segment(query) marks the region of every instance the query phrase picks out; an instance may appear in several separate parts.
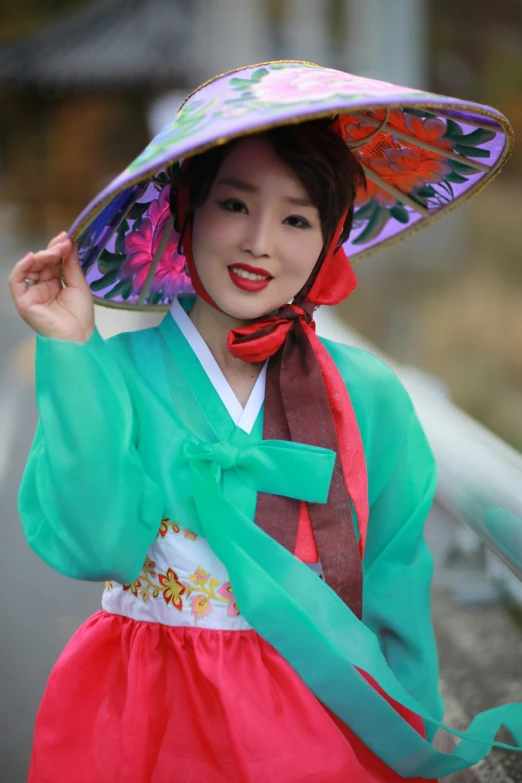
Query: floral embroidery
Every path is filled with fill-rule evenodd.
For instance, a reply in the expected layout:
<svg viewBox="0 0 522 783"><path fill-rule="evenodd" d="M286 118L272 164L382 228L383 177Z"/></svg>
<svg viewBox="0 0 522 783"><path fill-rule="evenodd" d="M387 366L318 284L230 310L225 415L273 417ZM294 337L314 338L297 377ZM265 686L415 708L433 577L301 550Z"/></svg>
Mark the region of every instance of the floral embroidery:
<svg viewBox="0 0 522 783"><path fill-rule="evenodd" d="M180 581L177 573L170 566L165 573L158 572L157 563L147 555L140 574L133 582L123 586L123 591L128 591L145 603L151 599L162 597L166 603L179 611L183 610L183 600L187 599L196 622L210 614L213 609L212 600L228 604L227 616L234 617L240 613L229 581L220 584L219 579L213 577L199 565L189 577L189 581ZM158 538L165 538L169 531L178 535L182 529L177 523L163 516L158 533ZM183 528L185 538L194 542L198 535L188 529ZM107 589L113 589L114 585L108 582Z"/></svg>
<svg viewBox="0 0 522 783"><path fill-rule="evenodd" d="M125 198L133 199L128 189L119 193L121 212L126 214L110 240L105 238L107 223L115 219L115 201L108 205L78 239L82 261L88 269L90 257L97 259L87 275L91 289L102 298L129 302L130 306L136 305L169 222L169 181L165 170L161 171L162 162L179 158L184 152L187 139L195 146L205 147L217 138L228 139L243 128L275 123L311 106L319 113L345 105L345 112L337 119L347 143L361 142L360 146L353 145L354 151L364 165L385 187L369 178L367 191L357 194L352 234L349 239L350 251L356 253L389 239L425 216L443 210L485 174L470 164L475 159L498 159L500 146L492 147L489 143L504 133L466 123L466 115L455 112L458 122L445 116L452 110L450 103L436 94L397 86L303 63L280 62L245 69L228 75L193 94L180 109L175 119L158 134L143 152L112 185L120 189L145 171L158 171L127 213ZM178 253L177 236L172 232L167 241L143 305L167 306L178 293L192 293L192 285L184 270L184 257ZM447 106L440 117L431 111L407 107L390 110L385 129L375 134L375 123L384 119L384 109L364 110L360 106L391 101L399 106L403 98L409 103ZM409 141L408 136L431 146L430 150ZM168 532L162 525L161 534Z"/></svg>
<svg viewBox="0 0 522 783"><path fill-rule="evenodd" d="M170 529L175 534L180 533L182 528L175 522L165 517L161 521L160 526L157 537L165 538ZM184 532L184 537L194 541L197 539L197 534L193 532L186 528L183 528Z"/></svg>
<svg viewBox="0 0 522 783"><path fill-rule="evenodd" d="M153 578L157 575L155 569L157 564L147 556L143 568L143 572Z"/></svg>
<svg viewBox="0 0 522 783"><path fill-rule="evenodd" d="M433 154L418 148L407 147L400 149L390 148L380 157L375 157L367 162L373 171L385 181L405 193L409 193L431 183L440 183L451 170L451 166L444 161L435 159Z"/></svg>
<svg viewBox="0 0 522 783"><path fill-rule="evenodd" d="M375 94L389 94L394 87L388 83L354 76L350 74L341 74L334 70L299 66L277 71L270 71L252 87L252 91L257 99L266 103L283 101L287 104L298 103L305 101L324 100L338 95L349 96L358 96L366 93ZM415 90L400 89L400 93L413 92Z"/></svg>
<svg viewBox="0 0 522 783"><path fill-rule="evenodd" d="M158 198L150 203L143 219L135 222L132 231L125 237L124 246L126 257L120 268L120 279L132 278L132 293L139 293L144 284L170 218L169 200L170 186L164 186ZM192 290L190 282L184 271L184 257L178 253L178 237L172 231L157 266L150 291L154 293L160 292L167 298L171 298L177 293L189 292Z"/></svg>
<svg viewBox="0 0 522 783"><path fill-rule="evenodd" d="M180 533L180 526L176 523L172 521L165 517L162 518L158 534L158 536L165 537L170 529L175 533Z"/></svg>
<svg viewBox="0 0 522 783"><path fill-rule="evenodd" d="M158 578L164 589L162 590L163 598L167 604L171 603L175 608L181 611L182 607L182 600L180 596L185 593L185 588L182 583L178 581L177 575L170 567L165 574L158 574Z"/></svg>
<svg viewBox="0 0 522 783"><path fill-rule="evenodd" d="M210 574L206 573L202 567L198 567L195 571L190 577L191 581L197 584L202 585L206 583L210 577Z"/></svg>
<svg viewBox="0 0 522 783"><path fill-rule="evenodd" d="M234 104L250 111L292 105L306 104L315 101L326 101L336 97L355 98L367 95L388 95L394 91L401 97L414 93L419 96L428 94L409 88L398 88L394 85L380 81L341 73L332 69L321 68L317 66L293 63L277 63L260 67L251 72L247 77L234 75L228 80L232 90L238 94L238 98L223 101L225 105ZM215 113L222 116L234 116L226 109Z"/></svg>
<svg viewBox="0 0 522 783"><path fill-rule="evenodd" d="M228 605L227 616L232 617L240 615L240 612L238 608L232 588L231 583L229 582L224 582L218 591L218 594L223 597L228 601Z"/></svg>
<svg viewBox="0 0 522 783"><path fill-rule="evenodd" d="M209 615L213 610L213 602L227 603L227 617L235 617L241 615L229 580L220 584L219 579L213 577L199 565L189 577L189 581L180 581L177 573L170 567L164 573L158 573L156 563L147 556L142 570L137 579L127 585L123 585L123 591L129 591L145 603L151 599L156 599L162 596L166 604L171 606L179 611L183 610L183 600L188 600L191 608L191 612L196 622ZM191 534L187 537L191 538L196 534Z"/></svg>
<svg viewBox="0 0 522 783"><path fill-rule="evenodd" d="M391 111L387 123L390 130L379 133L355 151L362 163L385 183L405 194L420 206L430 211L436 211L455 198L454 184L460 185L467 184L469 176L477 176L477 170L467 164L445 157L447 151L456 152L469 158L490 156L490 151L479 147L492 140L495 135L492 131L477 129L465 135L461 126L452 120L443 120L428 112L406 108ZM363 228L357 237L351 238L352 245L364 245L380 237L389 220L393 219L402 224L408 224L418 214L410 205L406 206L399 197L386 191L369 178L367 190L358 192L354 217L354 228ZM338 121L348 143L362 140L375 130L374 125L344 114ZM394 129L440 149L440 152L426 149L392 133ZM384 120L384 114L382 110L368 113L376 120Z"/></svg>
<svg viewBox="0 0 522 783"><path fill-rule="evenodd" d="M165 230L171 231L156 269L147 300L153 303L165 300L171 301L176 294L192 292L192 286L184 270L185 259L178 251L178 235L168 228L170 219L169 199L170 187L164 184L158 197L145 203L138 202L132 214L134 221L131 228L128 218L119 226L116 242L116 253L102 252L98 265L103 277L91 282L91 289L95 291L109 290L104 294L104 298L110 298L117 292L124 300L133 295L139 295L144 285L154 258L162 241Z"/></svg>
<svg viewBox="0 0 522 783"><path fill-rule="evenodd" d="M139 578L138 578L131 583L123 586L124 591L130 590L133 595L137 597L138 595L138 591L141 586L141 582Z"/></svg>
<svg viewBox="0 0 522 783"><path fill-rule="evenodd" d="M196 540L197 536L197 534L191 531L186 528L184 528L184 534L185 538L188 538L192 540Z"/></svg>
<svg viewBox="0 0 522 783"><path fill-rule="evenodd" d="M380 133L372 139L358 153L363 163L381 177L384 181L405 193L409 193L430 183L439 183L452 171L451 166L443 157L445 149L450 149L454 146L452 140L443 138L447 127L440 119L432 117L425 119L396 110L391 112L388 122L390 126L441 148L441 155L417 146L402 139L397 140L389 133ZM348 117L341 121L347 139L360 139L371 134L372 126L364 122L352 123ZM382 113L375 112L376 119L384 119Z"/></svg>
<svg viewBox="0 0 522 783"><path fill-rule="evenodd" d="M132 162L126 170L125 174L132 174L143 167L155 161L164 154L168 153L173 143L180 142L213 123L214 115L211 110L218 102L217 98L207 102L195 98L186 102L179 111L175 120L164 128L152 141L136 160Z"/></svg>
<svg viewBox="0 0 522 783"><path fill-rule="evenodd" d="M206 573L202 567L198 567L193 574L189 576L191 583L185 581L183 584L187 591L187 595L190 599L192 613L195 618L196 622L202 617L207 616L212 610L211 600L228 603L227 616L232 617L240 615L230 582L224 582L216 592L219 582L218 578L211 578L210 574Z"/></svg>
<svg viewBox="0 0 522 783"><path fill-rule="evenodd" d="M197 622L203 617L207 616L212 610L210 599L207 595L199 595L195 593L190 596L191 612Z"/></svg>

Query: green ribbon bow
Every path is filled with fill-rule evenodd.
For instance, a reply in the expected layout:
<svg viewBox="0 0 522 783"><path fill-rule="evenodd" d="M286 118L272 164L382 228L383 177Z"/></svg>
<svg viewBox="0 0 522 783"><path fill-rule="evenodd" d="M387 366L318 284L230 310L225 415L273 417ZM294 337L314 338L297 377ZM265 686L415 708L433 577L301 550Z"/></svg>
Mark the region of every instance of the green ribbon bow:
<svg viewBox="0 0 522 783"><path fill-rule="evenodd" d="M235 470L243 483L259 492L280 495L308 502L319 503L326 503L336 458L335 452L324 448L298 443L276 440L264 440L241 446L235 446L225 442L210 443L197 440L194 436L189 436L184 443L184 453L193 472L198 473L204 480L212 483L216 489L222 489L222 474L224 470Z"/></svg>

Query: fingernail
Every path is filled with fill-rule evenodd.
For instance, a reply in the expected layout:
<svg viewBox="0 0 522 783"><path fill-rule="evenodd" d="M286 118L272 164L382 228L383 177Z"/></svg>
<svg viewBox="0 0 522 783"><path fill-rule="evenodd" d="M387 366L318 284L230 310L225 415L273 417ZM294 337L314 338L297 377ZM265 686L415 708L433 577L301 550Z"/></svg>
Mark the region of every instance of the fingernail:
<svg viewBox="0 0 522 783"><path fill-rule="evenodd" d="M26 261L33 255L32 251L29 251L22 259L22 261Z"/></svg>

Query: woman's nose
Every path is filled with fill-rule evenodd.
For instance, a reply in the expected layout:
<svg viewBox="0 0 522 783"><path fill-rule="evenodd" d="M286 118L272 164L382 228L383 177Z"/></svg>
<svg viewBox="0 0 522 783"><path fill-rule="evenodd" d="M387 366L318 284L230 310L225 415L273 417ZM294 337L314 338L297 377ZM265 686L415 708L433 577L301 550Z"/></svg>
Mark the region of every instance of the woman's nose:
<svg viewBox="0 0 522 783"><path fill-rule="evenodd" d="M250 216L242 246L243 251L250 253L254 258L270 257L273 251L272 246L272 242L273 232L270 220L268 216L261 216L257 218Z"/></svg>

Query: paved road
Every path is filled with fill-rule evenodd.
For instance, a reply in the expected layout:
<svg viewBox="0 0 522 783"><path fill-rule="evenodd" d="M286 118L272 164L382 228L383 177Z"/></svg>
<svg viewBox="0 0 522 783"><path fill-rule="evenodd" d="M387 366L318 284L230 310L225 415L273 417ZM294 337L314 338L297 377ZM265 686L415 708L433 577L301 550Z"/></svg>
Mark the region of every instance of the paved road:
<svg viewBox="0 0 522 783"><path fill-rule="evenodd" d="M521 654L522 650L522 627L514 623L506 610L496 605L467 607L455 605L447 591L437 590L434 596L433 607L442 678L442 686L446 709L446 723L458 730L465 730L474 716L479 712L509 702L522 702ZM469 771L444 779L453 783L466 783L473 781L488 783L522 783L522 754L503 750L493 750L487 759ZM501 731L496 739L509 744L514 741L506 731Z"/></svg>
<svg viewBox="0 0 522 783"><path fill-rule="evenodd" d="M0 642L0 763L0 783L23 783L26 779L34 718L50 670L73 632L91 614L99 608L102 585L74 582L50 570L30 549L23 536L17 513L17 491L37 422L33 383L34 343L32 332L17 315L7 288L7 279L14 263L29 247L9 248L0 255L0 582L2 586L2 599L0 603L0 626L3 630ZM115 321L115 311L104 310L97 314L97 323L104 336L126 329L149 326L158 320L158 316L149 317L120 314ZM37 242L34 247L44 246Z"/></svg>
<svg viewBox="0 0 522 783"><path fill-rule="evenodd" d="M86 617L98 608L101 586L75 582L55 573L45 566L29 548L22 534L17 512L17 490L36 424L37 417L32 380L32 339L29 330L16 314L6 293L6 280L11 264L5 260L0 265L0 578L1 582L0 623L2 630L0 645L0 726L0 780L4 783L25 783L33 725L38 704L50 669L71 634Z"/></svg>

